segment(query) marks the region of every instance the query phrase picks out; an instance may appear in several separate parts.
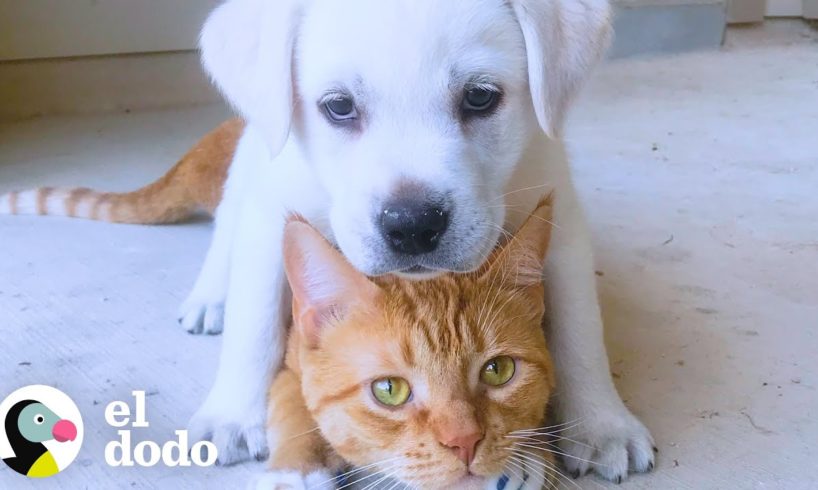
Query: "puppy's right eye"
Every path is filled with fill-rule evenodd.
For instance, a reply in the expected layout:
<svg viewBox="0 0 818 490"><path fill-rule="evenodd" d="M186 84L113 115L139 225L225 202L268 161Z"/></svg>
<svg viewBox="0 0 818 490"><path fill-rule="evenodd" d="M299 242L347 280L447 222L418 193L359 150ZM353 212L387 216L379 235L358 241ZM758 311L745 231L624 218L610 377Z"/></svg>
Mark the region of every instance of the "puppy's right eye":
<svg viewBox="0 0 818 490"><path fill-rule="evenodd" d="M339 95L324 102L324 108L327 115L333 122L343 122L357 119L358 115L353 99L351 97L344 95Z"/></svg>

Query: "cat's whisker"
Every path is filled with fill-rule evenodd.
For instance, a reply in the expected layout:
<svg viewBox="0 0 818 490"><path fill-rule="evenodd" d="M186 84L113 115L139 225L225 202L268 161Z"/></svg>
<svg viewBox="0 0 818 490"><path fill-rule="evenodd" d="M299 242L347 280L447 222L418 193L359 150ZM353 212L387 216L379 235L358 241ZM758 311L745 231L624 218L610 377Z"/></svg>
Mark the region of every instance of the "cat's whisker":
<svg viewBox="0 0 818 490"><path fill-rule="evenodd" d="M400 486L401 482L398 480L394 480L388 487L383 490L393 490L399 486ZM389 483L388 480L387 483Z"/></svg>
<svg viewBox="0 0 818 490"><path fill-rule="evenodd" d="M503 305L495 311L491 317L487 321L483 327L484 329L488 329L490 325L494 325L497 320L500 311L511 301L516 297L516 292L508 297Z"/></svg>
<svg viewBox="0 0 818 490"><path fill-rule="evenodd" d="M383 460L360 467L353 468L352 470L345 472L325 481L318 483L316 486L320 488L322 485L339 481L359 473L364 472L368 469L378 466L378 465L389 464L389 469L394 469L399 465L395 461L402 459L402 456L396 456L391 458L387 458ZM373 473L362 479L370 477L379 473ZM350 483L355 484L360 480ZM350 485L346 485L340 488L344 488Z"/></svg>
<svg viewBox="0 0 818 490"><path fill-rule="evenodd" d="M515 237L501 226L493 223L487 222L489 223L484 224L481 230L481 234L488 230L494 230L499 232L500 236L504 239L506 243L510 243ZM486 251L482 254L480 263L485 263L492 254L495 253L495 246Z"/></svg>
<svg viewBox="0 0 818 490"><path fill-rule="evenodd" d="M516 321L523 318L529 318L530 314L520 314L522 315L517 315L513 317L509 318L504 318L503 321L507 324L512 324Z"/></svg>
<svg viewBox="0 0 818 490"><path fill-rule="evenodd" d="M604 467L608 467L610 466L596 462L588 460L575 456L557 450L545 448L540 446L533 445L520 443L515 443L513 447L523 447L532 449L536 449L558 455L571 458L580 461L598 466ZM526 450L520 449L522 451Z"/></svg>
<svg viewBox="0 0 818 490"><path fill-rule="evenodd" d="M539 456L539 454L530 450L533 449L542 452L567 456L571 456L552 451L546 448L522 444L514 444L511 449L511 451L519 453L524 453L533 456ZM583 460L580 458L575 458L584 462L591 463L593 462Z"/></svg>
<svg viewBox="0 0 818 490"><path fill-rule="evenodd" d="M551 467L555 473L554 474L559 478L561 478L579 488L573 480L566 475L560 471L558 467L549 461L543 460L543 462ZM520 457L524 457L524 455L520 452L524 452L532 457L538 458L540 455L535 455L528 451L522 449L518 449L513 453ZM601 466L605 467L607 466L596 463L591 463ZM594 482L598 487L603 488L602 486Z"/></svg>
<svg viewBox="0 0 818 490"><path fill-rule="evenodd" d="M519 437L523 437L538 438L547 437L561 439L571 439L564 433L575 428L581 424L581 421L567 426L553 430L544 428L535 430L522 430L511 432L505 436L510 438Z"/></svg>
<svg viewBox="0 0 818 490"><path fill-rule="evenodd" d="M401 486L401 485L406 486L406 484L397 479L394 480L396 481L385 490L394 490Z"/></svg>
<svg viewBox="0 0 818 490"><path fill-rule="evenodd" d="M377 480L369 484L361 490L376 489L379 484L392 478L396 476L398 472L394 468L388 473L385 474L379 473L383 475Z"/></svg>
<svg viewBox="0 0 818 490"><path fill-rule="evenodd" d="M369 473L362 477L354 481L346 483L342 486L337 488L336 490L342 490L349 487L352 487L364 481L374 477L378 477L383 473L379 472L375 472L373 473ZM388 468L388 471L392 471L397 467L395 466ZM376 482L381 480L379 478Z"/></svg>
<svg viewBox="0 0 818 490"><path fill-rule="evenodd" d="M480 312L478 316L477 323L482 328L485 315L487 311L490 311L499 295L499 288L495 288L497 279L495 275L495 277L493 277L489 286L489 291L493 291L494 295L490 301L485 301L481 306ZM493 250L489 250L483 258L482 263L493 253Z"/></svg>
<svg viewBox="0 0 818 490"><path fill-rule="evenodd" d="M511 432L510 434L524 434L529 433L546 434L550 434L575 427L581 424L585 420L580 418L558 424L536 428L525 429L521 429L516 431ZM554 430L560 427L559 431ZM544 431L554 431L552 432L542 432Z"/></svg>
<svg viewBox="0 0 818 490"><path fill-rule="evenodd" d="M502 308L496 308L497 299L499 299L502 288L497 287L500 282L504 282L507 278L506 275L508 271L504 269L501 276L499 277L495 274L490 283L490 290L494 291L494 294L491 300L485 303L489 305L486 311L486 316L493 312L492 321L485 321L489 319L482 315L477 324L481 331L485 333L489 326L493 324L494 319Z"/></svg>
<svg viewBox="0 0 818 490"><path fill-rule="evenodd" d="M545 441L542 437L530 436L516 435L518 436L508 436L504 437L513 441L522 441L532 443L540 443Z"/></svg>
<svg viewBox="0 0 818 490"><path fill-rule="evenodd" d="M383 481L389 476L385 475L382 475L381 477L376 480L367 484L366 486L361 489L362 490L368 490L376 488L376 484L377 485ZM381 474L377 474L375 475L379 475Z"/></svg>
<svg viewBox="0 0 818 490"><path fill-rule="evenodd" d="M552 220L549 220L529 213L521 210L515 209L518 206L499 205L495 206L488 206L491 207L498 208L502 207L509 211L514 212L519 214L523 214L531 218L537 219L543 222L547 223L552 226L554 230L562 230L562 227L557 224ZM513 238L513 235L505 229L494 224L489 223L488 226L492 227L496 229L500 229L505 237L509 239Z"/></svg>
<svg viewBox="0 0 818 490"><path fill-rule="evenodd" d="M367 465L360 467L356 467L349 471L340 474L332 478L322 482L318 484L319 487L328 483L336 482L338 480L342 480L348 477L361 472L378 465L388 463L401 458L401 456L394 456L396 457L389 458Z"/></svg>
<svg viewBox="0 0 818 490"><path fill-rule="evenodd" d="M517 238L506 231L501 227L490 223L488 226L494 229L498 230L508 238L506 246L509 244L514 242ZM499 280L504 283L508 276L512 271L507 268L504 268ZM500 288L495 288L498 278L496 274L492 279L490 287L496 291L495 296L500 293ZM491 325L495 319L494 317L491 321L483 324L479 324L483 330L489 325ZM499 314L502 307L494 310L495 316ZM518 264L518 268L512 272L519 275L519 268L520 264ZM507 302L514 298L512 295Z"/></svg>
<svg viewBox="0 0 818 490"><path fill-rule="evenodd" d="M555 467L551 467L547 474L554 476L554 484L562 484L563 481L569 484L565 486L568 488L572 487L580 490L583 488L571 478Z"/></svg>
<svg viewBox="0 0 818 490"><path fill-rule="evenodd" d="M507 462L507 464L512 466L507 466L508 469L515 468L515 472L514 476L519 479L521 485L525 480L525 476L528 472L525 466L520 462L516 460L513 455ZM522 473L519 475L515 474L518 469Z"/></svg>
<svg viewBox="0 0 818 490"><path fill-rule="evenodd" d="M574 428L570 428L563 431L559 431L551 433L534 433L526 435L530 437L541 438L546 438L558 440L566 440L573 441L572 436L575 437L583 433L582 431L572 432ZM523 434L518 435L523 437Z"/></svg>
<svg viewBox="0 0 818 490"><path fill-rule="evenodd" d="M544 184L540 185L521 188L505 193L489 202L493 202L507 197L518 193L533 190L544 188L549 186L551 184Z"/></svg>
<svg viewBox="0 0 818 490"><path fill-rule="evenodd" d="M282 443L290 441L297 438L302 437L320 430L320 427L316 427L312 429L296 435L290 437L280 442L282 442Z"/></svg>
<svg viewBox="0 0 818 490"><path fill-rule="evenodd" d="M509 439L526 441L535 444L546 444L559 447L553 443L561 440L565 440L577 445L596 450L596 447L562 436L543 436L549 439L544 441L543 437L529 436L517 435L515 436L505 436Z"/></svg>
<svg viewBox="0 0 818 490"><path fill-rule="evenodd" d="M568 427L570 428L562 429L557 431L537 433L519 434L508 436L509 438L530 437L540 440L564 440L576 443L576 444L591 447L583 443L572 438L573 437L577 437L584 432L580 431L572 432L576 427ZM596 447L592 447L593 449L597 449Z"/></svg>
<svg viewBox="0 0 818 490"><path fill-rule="evenodd" d="M488 223L487 226L488 228L496 230L500 232L500 233L506 241L506 243L510 243L516 238L513 234L507 231L504 227L497 225L493 223Z"/></svg>
<svg viewBox="0 0 818 490"><path fill-rule="evenodd" d="M515 455L519 458L526 460L540 468L545 472L556 476L563 479L571 484L576 488L580 489L579 485L565 475L554 465L540 456L538 455L532 455L534 456L518 453Z"/></svg>
<svg viewBox="0 0 818 490"><path fill-rule="evenodd" d="M541 221L549 224L556 230L561 230L562 228L551 220L546 219L523 211L511 208L507 210L512 211L518 213L522 213L533 218L537 219Z"/></svg>
<svg viewBox="0 0 818 490"><path fill-rule="evenodd" d="M492 316L487 320L486 326L495 324L497 318L508 304L509 303L519 297L521 293L515 292L508 296L501 306L494 309Z"/></svg>
<svg viewBox="0 0 818 490"><path fill-rule="evenodd" d="M532 472L532 468L529 463L512 453L511 460L515 462L517 466L522 472L522 478L520 479L521 483L526 481L528 475Z"/></svg>
<svg viewBox="0 0 818 490"><path fill-rule="evenodd" d="M563 440L570 442L577 445L596 450L596 447L568 437L561 435L553 436L552 442Z"/></svg>
<svg viewBox="0 0 818 490"><path fill-rule="evenodd" d="M534 474L542 472L543 476L549 481L549 488L557 488L556 484L561 483L558 476L554 472L554 470L546 466L544 467L535 467L531 462L524 460L516 455L512 457L523 470L525 474Z"/></svg>
<svg viewBox="0 0 818 490"><path fill-rule="evenodd" d="M522 476L517 477L519 481L510 486L506 485L506 488L511 488L515 490L525 487L526 481L534 475L544 472L534 467L525 461L515 457L511 462L515 468L519 469L522 474Z"/></svg>
<svg viewBox="0 0 818 490"><path fill-rule="evenodd" d="M484 334L486 324L484 323L485 317L488 311L490 311L494 303L499 296L499 288L495 288L496 277L492 279L489 291L493 291L494 293L491 300L485 301L482 305L477 319L476 324Z"/></svg>

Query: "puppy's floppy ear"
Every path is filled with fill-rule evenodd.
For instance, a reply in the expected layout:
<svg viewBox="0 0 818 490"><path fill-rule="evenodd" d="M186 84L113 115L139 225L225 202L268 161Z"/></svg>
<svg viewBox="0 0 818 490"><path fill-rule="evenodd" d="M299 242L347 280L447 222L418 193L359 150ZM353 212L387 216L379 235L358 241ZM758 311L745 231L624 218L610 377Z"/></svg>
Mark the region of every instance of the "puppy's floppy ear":
<svg viewBox="0 0 818 490"><path fill-rule="evenodd" d="M292 59L296 31L304 0L227 0L210 14L201 32L200 45L204 67L227 99L247 121L262 130L273 154L278 154L288 138L293 110Z"/></svg>
<svg viewBox="0 0 818 490"><path fill-rule="evenodd" d="M611 37L611 7L608 0L510 0L522 29L526 45L530 87L535 110L540 126L551 138L559 135L567 109L576 93L593 66L601 57L609 45Z"/></svg>

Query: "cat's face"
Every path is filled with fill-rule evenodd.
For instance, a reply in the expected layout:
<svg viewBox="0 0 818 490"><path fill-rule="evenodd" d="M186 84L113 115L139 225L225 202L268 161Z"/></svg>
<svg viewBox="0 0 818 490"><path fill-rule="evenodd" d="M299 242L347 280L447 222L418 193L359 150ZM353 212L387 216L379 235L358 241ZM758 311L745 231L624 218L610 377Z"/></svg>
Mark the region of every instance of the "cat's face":
<svg viewBox="0 0 818 490"><path fill-rule="evenodd" d="M289 276L294 289L295 355L305 400L322 433L340 456L358 467L369 466L415 488L485 488L486 482L507 470L513 442L519 442L509 436L512 432L541 426L554 379L541 324L544 308L541 272L548 241L550 209L546 204L537 211L509 245L494 255L480 272L466 275L446 275L423 283L388 277L370 280L356 272L306 224L297 223L285 242Z"/></svg>

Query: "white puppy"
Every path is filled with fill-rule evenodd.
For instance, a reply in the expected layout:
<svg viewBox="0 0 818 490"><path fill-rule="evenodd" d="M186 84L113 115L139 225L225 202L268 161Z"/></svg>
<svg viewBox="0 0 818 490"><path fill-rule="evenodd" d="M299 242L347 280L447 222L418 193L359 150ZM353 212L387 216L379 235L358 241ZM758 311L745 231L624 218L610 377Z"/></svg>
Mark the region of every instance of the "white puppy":
<svg viewBox="0 0 818 490"><path fill-rule="evenodd" d="M224 464L267 454L264 432L266 377L280 367L290 303L280 255L283 222L288 211L298 211L334 240L353 265L371 276L396 271L408 277L426 278L442 270L469 271L479 266L504 230L515 230L545 191L556 188L556 229L546 273L550 290L550 342L557 367L559 394L554 401L561 422L576 422L573 439L560 441L568 469L578 475L591 468L609 480L621 480L630 470L645 471L654 465L650 432L624 407L612 383L603 341L590 242L559 134L566 109L579 86L608 44L610 6L603 0L229 0L210 15L201 37L204 65L227 98L249 122L233 161L223 200L217 212L215 235L198 281L183 308L183 323L189 328L218 333L225 323L224 343L216 381L206 401L191 422L192 436L213 438Z"/></svg>

